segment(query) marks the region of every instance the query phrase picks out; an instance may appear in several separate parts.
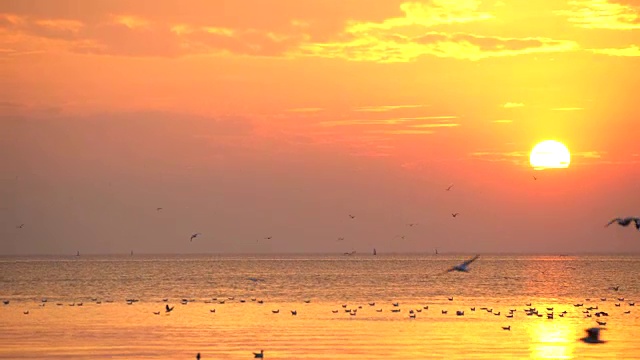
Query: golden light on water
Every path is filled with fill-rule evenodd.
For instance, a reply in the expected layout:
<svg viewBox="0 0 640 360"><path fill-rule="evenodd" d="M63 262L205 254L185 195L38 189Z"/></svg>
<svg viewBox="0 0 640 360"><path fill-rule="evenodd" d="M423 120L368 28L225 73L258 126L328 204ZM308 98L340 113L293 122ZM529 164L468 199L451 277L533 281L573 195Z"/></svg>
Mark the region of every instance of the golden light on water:
<svg viewBox="0 0 640 360"><path fill-rule="evenodd" d="M545 319L541 322L536 322L528 323L528 330L530 334L531 342L530 341L531 358L540 359L566 359L573 358L573 354L576 343L574 327L570 324Z"/></svg>

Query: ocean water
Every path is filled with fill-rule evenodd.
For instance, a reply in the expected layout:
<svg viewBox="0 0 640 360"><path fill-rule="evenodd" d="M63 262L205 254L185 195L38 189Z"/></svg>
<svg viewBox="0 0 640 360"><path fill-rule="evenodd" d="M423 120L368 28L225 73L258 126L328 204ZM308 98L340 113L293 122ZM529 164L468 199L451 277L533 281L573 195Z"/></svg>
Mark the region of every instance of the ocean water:
<svg viewBox="0 0 640 360"><path fill-rule="evenodd" d="M640 299L640 256L482 256L470 266L470 273L442 273L470 256L464 255L358 255L154 256L0 257L0 299L10 301L7 305L0 304L0 359L194 359L198 351L204 359L250 359L263 348L266 359L640 359L640 301L636 307L630 304ZM580 341L587 328L597 326L608 329L600 333L605 344L586 344ZM524 308L535 307L543 317L525 315ZM166 303L176 308L168 314L164 310ZM609 316L595 317L598 311L607 312ZM506 317L510 309L516 309L513 318ZM586 317L586 308L598 306ZM552 312L555 318L549 320L545 314ZM126 299L140 300L127 304ZM412 309L416 318L408 317Z"/></svg>

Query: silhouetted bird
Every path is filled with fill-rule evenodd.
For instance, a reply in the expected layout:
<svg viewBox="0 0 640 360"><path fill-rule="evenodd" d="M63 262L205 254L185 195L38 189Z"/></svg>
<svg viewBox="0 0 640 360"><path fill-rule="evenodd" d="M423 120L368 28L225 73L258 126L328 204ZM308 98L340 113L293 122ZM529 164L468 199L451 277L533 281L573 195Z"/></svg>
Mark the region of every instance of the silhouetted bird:
<svg viewBox="0 0 640 360"><path fill-rule="evenodd" d="M197 353L196 358L198 360L202 359L201 358L201 354L199 353Z"/></svg>
<svg viewBox="0 0 640 360"><path fill-rule="evenodd" d="M198 236L202 234L200 233L196 233L192 235L191 234L190 241L191 241Z"/></svg>
<svg viewBox="0 0 640 360"><path fill-rule="evenodd" d="M254 358L264 358L264 350L260 350L260 353L252 353L254 354Z"/></svg>
<svg viewBox="0 0 640 360"><path fill-rule="evenodd" d="M453 213L451 214L453 218L454 216L454 218L458 216L460 214L458 213Z"/></svg>
<svg viewBox="0 0 640 360"><path fill-rule="evenodd" d="M477 259L479 258L479 254L474 257L466 261L461 264L454 266L446 271L447 273L450 272L455 271L464 272L468 272L468 265L469 265Z"/></svg>
<svg viewBox="0 0 640 360"><path fill-rule="evenodd" d="M627 217L625 218L615 218L605 225L605 227L607 227L616 222L621 226L625 227L629 225L630 223L634 222L637 229L640 230L640 218L634 217Z"/></svg>
<svg viewBox="0 0 640 360"><path fill-rule="evenodd" d="M165 308L165 309L167 313L171 312L174 308L175 307L169 307L168 303Z"/></svg>
<svg viewBox="0 0 640 360"><path fill-rule="evenodd" d="M591 344L598 343L602 343L607 342L599 339L600 328L594 327L592 328L586 329L588 336L585 337L580 339L582 341L586 343L593 343Z"/></svg>
<svg viewBox="0 0 640 360"><path fill-rule="evenodd" d="M451 189L454 185L452 184L446 188L446 191L450 191Z"/></svg>

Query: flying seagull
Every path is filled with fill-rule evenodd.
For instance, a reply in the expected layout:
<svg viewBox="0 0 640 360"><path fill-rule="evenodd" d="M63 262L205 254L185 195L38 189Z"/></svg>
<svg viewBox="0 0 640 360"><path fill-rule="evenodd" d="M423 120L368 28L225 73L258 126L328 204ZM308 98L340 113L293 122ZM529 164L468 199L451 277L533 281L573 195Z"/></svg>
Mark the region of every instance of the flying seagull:
<svg viewBox="0 0 640 360"><path fill-rule="evenodd" d="M198 236L202 234L200 233L196 233L192 235L191 234L190 241L191 241Z"/></svg>
<svg viewBox="0 0 640 360"><path fill-rule="evenodd" d="M156 210L159 211L164 209L161 207L157 207Z"/></svg>
<svg viewBox="0 0 640 360"><path fill-rule="evenodd" d="M454 185L452 184L450 185L446 188L446 191L450 191Z"/></svg>
<svg viewBox="0 0 640 360"><path fill-rule="evenodd" d="M272 239L272 236L268 236L263 238L266 240L268 240Z"/></svg>
<svg viewBox="0 0 640 360"><path fill-rule="evenodd" d="M355 219L355 215L348 214L350 215L348 216L352 219Z"/></svg>
<svg viewBox="0 0 640 360"><path fill-rule="evenodd" d="M25 224L21 224L21 225L15 227L19 228L23 228Z"/></svg>
<svg viewBox="0 0 640 360"><path fill-rule="evenodd" d="M640 218L634 217L627 217L625 218L615 218L605 225L605 227L607 227L616 222L621 226L625 227L629 225L632 222L634 222L637 229L640 230Z"/></svg>
<svg viewBox="0 0 640 360"><path fill-rule="evenodd" d="M598 343L603 343L607 341L600 340L599 337L600 330L607 330L596 327L591 327L593 328L586 329L588 336L585 337L580 339L582 341L586 343L593 343L591 344Z"/></svg>
<svg viewBox="0 0 640 360"><path fill-rule="evenodd" d="M336 241L344 241L345 238L343 237L338 237Z"/></svg>
<svg viewBox="0 0 640 360"><path fill-rule="evenodd" d="M454 218L458 216L460 214L458 213L453 213L451 214L453 218L454 216Z"/></svg>
<svg viewBox="0 0 640 360"><path fill-rule="evenodd" d="M454 271L464 272L468 272L468 265L469 265L477 259L479 258L479 255L477 255L472 258L468 260L467 260L461 264L454 266L446 271L445 273L448 273Z"/></svg>

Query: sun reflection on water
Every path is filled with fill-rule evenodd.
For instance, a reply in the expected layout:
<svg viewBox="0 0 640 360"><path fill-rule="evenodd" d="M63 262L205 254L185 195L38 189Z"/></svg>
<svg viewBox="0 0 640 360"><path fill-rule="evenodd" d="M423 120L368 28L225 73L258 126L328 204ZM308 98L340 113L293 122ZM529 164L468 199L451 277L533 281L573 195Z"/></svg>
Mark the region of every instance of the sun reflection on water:
<svg viewBox="0 0 640 360"><path fill-rule="evenodd" d="M573 357L576 342L573 337L575 330L571 324L550 321L548 322L534 322L528 324L528 332L531 340L530 344L531 358L542 359L569 359Z"/></svg>

